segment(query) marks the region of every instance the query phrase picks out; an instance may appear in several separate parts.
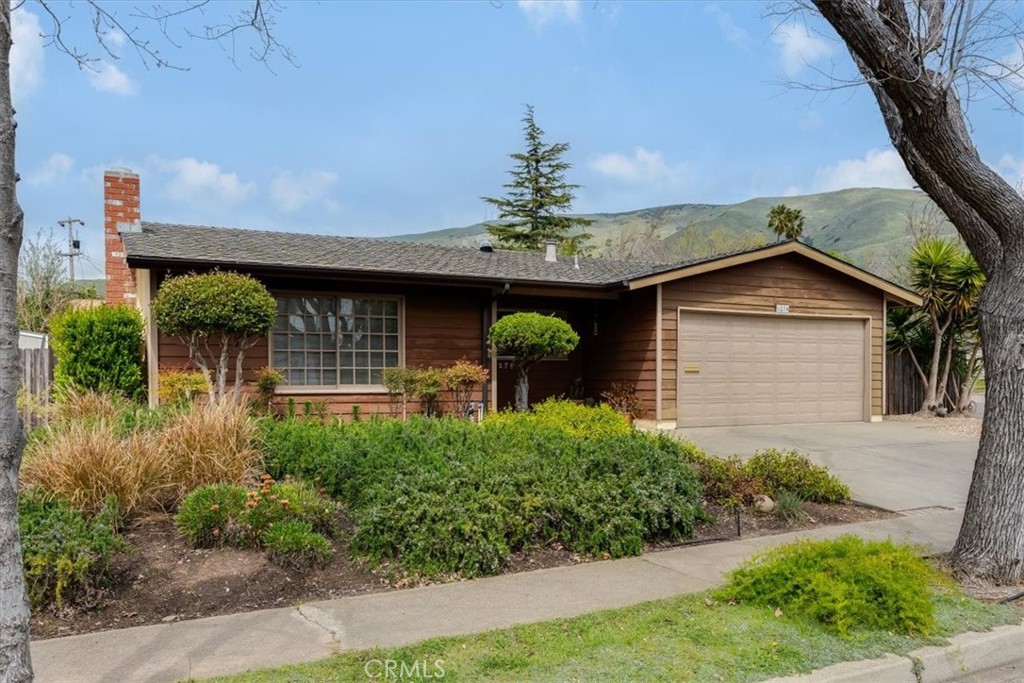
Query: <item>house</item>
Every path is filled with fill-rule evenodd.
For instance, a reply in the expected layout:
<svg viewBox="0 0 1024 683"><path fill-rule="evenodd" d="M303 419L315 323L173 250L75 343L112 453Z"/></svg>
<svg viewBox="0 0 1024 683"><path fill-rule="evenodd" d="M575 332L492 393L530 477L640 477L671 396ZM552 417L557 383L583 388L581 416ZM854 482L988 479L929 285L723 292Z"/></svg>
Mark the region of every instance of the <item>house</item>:
<svg viewBox="0 0 1024 683"><path fill-rule="evenodd" d="M567 320L581 336L579 347L566 358L545 360L531 372L531 401L568 393L574 385L597 397L614 382L634 383L646 411L645 419L665 427L881 420L885 391L885 319L887 307L920 305L919 297L901 287L798 242L788 241L699 261L668 265L557 256L552 245L545 253L459 248L371 239L176 225L141 221L138 176L122 168L105 174L106 297L108 302L136 303L147 320L148 375L152 396L160 369L188 365L187 348L154 328L149 304L163 280L175 274L218 268L246 272L261 280L279 301L274 332L250 352L243 371L248 375L269 364L288 378L279 389L282 399L326 401L334 413L346 414L358 403L363 414L387 412L388 398L379 380L384 367L445 365L464 358L489 365L492 379L479 397L491 409L512 403L514 380L508 360L492 356L485 341L489 326L503 314L526 310L555 314Z"/></svg>

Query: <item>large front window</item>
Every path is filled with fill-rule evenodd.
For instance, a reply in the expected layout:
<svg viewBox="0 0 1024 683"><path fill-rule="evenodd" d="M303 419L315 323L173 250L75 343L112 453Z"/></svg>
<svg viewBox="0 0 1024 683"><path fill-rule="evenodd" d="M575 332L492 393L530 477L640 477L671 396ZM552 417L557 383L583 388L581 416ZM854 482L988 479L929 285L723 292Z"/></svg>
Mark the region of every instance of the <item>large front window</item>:
<svg viewBox="0 0 1024 683"><path fill-rule="evenodd" d="M279 296L277 300L277 314L272 341L272 366L284 375L286 383L293 386L337 388L381 385L383 369L400 366L400 302L396 298L332 296Z"/></svg>

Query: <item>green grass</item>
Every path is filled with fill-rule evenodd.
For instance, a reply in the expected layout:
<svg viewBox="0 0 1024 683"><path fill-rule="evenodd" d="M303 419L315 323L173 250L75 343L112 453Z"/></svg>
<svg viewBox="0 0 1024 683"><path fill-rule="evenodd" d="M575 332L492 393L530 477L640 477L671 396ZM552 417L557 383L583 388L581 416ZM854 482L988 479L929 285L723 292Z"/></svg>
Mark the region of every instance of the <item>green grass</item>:
<svg viewBox="0 0 1024 683"><path fill-rule="evenodd" d="M490 683L593 681L746 682L813 670L841 661L880 657L886 653L903 654L929 644L941 644L947 636L970 630L982 630L1019 621L1022 613L1013 607L980 603L955 593L935 593L939 636L928 638L909 638L878 631L856 633L847 640L831 635L814 623L786 617L776 618L771 609L704 603L709 594L701 593L567 619L504 629L472 636L434 639L403 648L371 650L340 655L315 663L278 668L210 680L225 683L366 683L368 661L372 673L380 673L376 660L401 660L411 667L417 662L445 683L486 681ZM439 660L445 673L441 679L433 667ZM432 680L422 675L404 680Z"/></svg>

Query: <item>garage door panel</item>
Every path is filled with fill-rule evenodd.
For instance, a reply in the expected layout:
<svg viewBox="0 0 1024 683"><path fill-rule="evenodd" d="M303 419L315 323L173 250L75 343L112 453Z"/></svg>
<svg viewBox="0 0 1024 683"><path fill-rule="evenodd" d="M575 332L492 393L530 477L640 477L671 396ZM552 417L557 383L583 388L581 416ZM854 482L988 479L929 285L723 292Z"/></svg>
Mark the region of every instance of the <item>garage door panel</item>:
<svg viewBox="0 0 1024 683"><path fill-rule="evenodd" d="M840 421L858 421L863 419L865 388L865 354L864 321L860 319L824 319L681 311L679 319L678 423L682 426L702 426Z"/></svg>

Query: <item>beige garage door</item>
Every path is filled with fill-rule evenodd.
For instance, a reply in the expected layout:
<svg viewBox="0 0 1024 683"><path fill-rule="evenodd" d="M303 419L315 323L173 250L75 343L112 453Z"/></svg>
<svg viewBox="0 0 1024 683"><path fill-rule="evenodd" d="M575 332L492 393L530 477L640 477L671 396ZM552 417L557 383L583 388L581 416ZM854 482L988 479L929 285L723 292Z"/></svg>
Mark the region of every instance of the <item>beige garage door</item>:
<svg viewBox="0 0 1024 683"><path fill-rule="evenodd" d="M865 399L865 321L858 319L799 318L782 315L718 314L680 311L679 323L678 425L682 427L848 421L864 420Z"/></svg>

